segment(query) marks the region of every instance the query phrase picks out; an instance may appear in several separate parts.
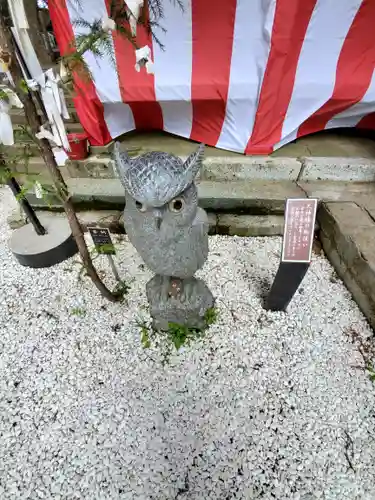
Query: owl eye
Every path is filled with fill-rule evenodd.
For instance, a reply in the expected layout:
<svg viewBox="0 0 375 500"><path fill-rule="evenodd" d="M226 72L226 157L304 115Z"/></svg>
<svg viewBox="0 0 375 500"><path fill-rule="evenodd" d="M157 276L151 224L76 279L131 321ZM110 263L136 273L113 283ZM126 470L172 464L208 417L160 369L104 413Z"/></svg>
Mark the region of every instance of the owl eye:
<svg viewBox="0 0 375 500"><path fill-rule="evenodd" d="M146 212L147 208L146 206L141 203L137 201L135 203L136 207L138 210L138 211L142 212Z"/></svg>
<svg viewBox="0 0 375 500"><path fill-rule="evenodd" d="M183 209L184 205L184 200L181 198L175 198L177 199L173 199L169 204L170 211L177 213L182 211L181 210Z"/></svg>

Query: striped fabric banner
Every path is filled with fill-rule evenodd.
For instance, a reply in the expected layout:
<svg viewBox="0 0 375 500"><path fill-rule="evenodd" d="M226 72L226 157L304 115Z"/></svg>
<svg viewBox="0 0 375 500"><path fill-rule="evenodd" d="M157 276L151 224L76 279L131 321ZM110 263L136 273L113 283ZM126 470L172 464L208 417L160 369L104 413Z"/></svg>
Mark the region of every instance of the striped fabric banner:
<svg viewBox="0 0 375 500"><path fill-rule="evenodd" d="M246 154L267 154L301 136L334 127L375 128L375 46L372 35L375 17L375 0L348 0L336 2L329 0L217 0L214 5L207 0L184 0L184 12L171 0L163 0L164 17L154 33L164 46L164 51L140 25L137 29L137 42L139 46L149 45L154 59L154 75L147 74L144 68L138 73L135 69L135 51L131 44L117 33L113 33L112 40L116 65L108 58L97 59L89 52L84 58L92 71L94 85L75 82L85 93L78 92L75 105L82 124L96 144L105 144L122 134L134 130L161 130L220 148ZM76 34L85 32L73 22L80 18L92 22L108 14L109 0L81 0L80 6L68 0L50 0L49 8L57 40L62 53L67 53Z"/></svg>

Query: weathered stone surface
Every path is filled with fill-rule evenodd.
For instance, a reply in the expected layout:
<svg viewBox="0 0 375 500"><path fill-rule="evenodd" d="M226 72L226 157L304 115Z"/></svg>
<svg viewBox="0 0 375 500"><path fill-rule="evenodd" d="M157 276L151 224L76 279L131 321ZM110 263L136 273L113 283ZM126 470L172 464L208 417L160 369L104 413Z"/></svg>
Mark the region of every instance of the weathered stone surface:
<svg viewBox="0 0 375 500"><path fill-rule="evenodd" d="M216 234L217 230L217 216L215 213L209 212L207 214L209 224L209 228L208 233L210 235ZM121 228L121 232L125 231L124 226L124 219L123 212L121 212L121 214L118 223L119 221L119 225ZM97 212L100 213L100 212L101 211Z"/></svg>
<svg viewBox="0 0 375 500"><path fill-rule="evenodd" d="M87 211L77 212L77 217L82 226L83 230L86 231L88 227L101 227L108 228L113 233L123 233L124 229L120 222L121 211L102 211ZM8 218L8 224L11 229L16 229L23 226L27 223L26 218L21 212L22 211L16 209ZM53 212L49 215L58 219L65 217L63 212ZM39 217L45 215L47 211L36 211L36 215Z"/></svg>
<svg viewBox="0 0 375 500"><path fill-rule="evenodd" d="M151 315L153 319L153 327L158 330L163 330L167 331L170 323L173 323L195 329L204 329L206 325L204 317L207 310L214 307L215 301L211 292L203 281L193 277L185 280L179 280L178 286L181 286L181 291L175 294L164 286L167 278L156 274L146 285L146 292L149 303Z"/></svg>
<svg viewBox="0 0 375 500"><path fill-rule="evenodd" d="M284 212L286 198L293 197L306 197L305 193L294 182L282 181L278 182L270 181L261 181L245 182L241 181L225 182L221 182L201 181L198 185L198 192L200 203L202 207L212 211L251 211L259 214L280 213Z"/></svg>
<svg viewBox="0 0 375 500"><path fill-rule="evenodd" d="M374 204L375 196L375 183L347 182L321 181L313 181L309 182L298 182L298 185L304 190L308 197L317 198L322 201L333 202L353 202L364 206L368 204Z"/></svg>
<svg viewBox="0 0 375 500"><path fill-rule="evenodd" d="M321 229L320 235L324 250L340 276L348 288L373 327L375 326L375 224L367 212L354 203L325 203L320 209L318 216Z"/></svg>
<svg viewBox="0 0 375 500"><path fill-rule="evenodd" d="M7 222L9 227L12 229L17 229L25 225L26 223L26 217L19 206L12 211L12 212L7 218Z"/></svg>
<svg viewBox="0 0 375 500"><path fill-rule="evenodd" d="M122 150L119 141L113 147L115 167L125 191L124 226L129 239L149 269L157 275L147 285L147 295L155 329L167 329L170 323L182 324L192 328L202 328L204 324L204 316L208 308L213 306L213 298L211 293L203 282L195 279L194 274L203 267L209 253L208 234L208 218L206 213L198 204L198 197L195 179L201 169L205 146L201 145L184 161L166 152L151 152L147 155L132 159L127 152Z"/></svg>
<svg viewBox="0 0 375 500"><path fill-rule="evenodd" d="M196 179L216 181L236 181L243 180L294 181L298 178L301 168L301 163L297 159L291 158L286 158L231 156L225 157L209 156L204 159L201 172ZM69 162L68 166L69 176L76 178L86 178L90 177L101 178L114 178L118 177L113 164L109 151L105 154L101 153L90 156L87 160L73 161ZM186 156L180 154L180 158L185 162ZM97 148L93 148L93 152L97 153Z"/></svg>
<svg viewBox="0 0 375 500"><path fill-rule="evenodd" d="M109 229L110 232L115 233L123 233L123 228L120 223L120 218L123 212L119 211L102 210L104 211L88 211L78 212L77 216L84 230L86 231L88 227L101 227Z"/></svg>
<svg viewBox="0 0 375 500"><path fill-rule="evenodd" d="M277 181L294 181L298 178L301 168L301 163L295 158L278 158L258 156L256 157L247 157L243 156L237 157L211 157L213 156L204 159L202 170L200 177L201 180L221 181L251 181L256 180Z"/></svg>
<svg viewBox="0 0 375 500"><path fill-rule="evenodd" d="M280 214L284 212L286 198L293 197L307 197L302 189L291 181L254 181L250 182L240 181L227 182L199 181L198 186L199 206L212 212L218 211L235 212L242 211L257 214L264 214L273 213ZM92 207L96 209L121 209L125 203L125 199L123 187L118 179L98 179L68 178L67 184L74 203L78 206ZM45 206L42 200L38 200L30 192L27 196L34 206ZM58 205L57 201L53 200L53 205Z"/></svg>
<svg viewBox="0 0 375 500"><path fill-rule="evenodd" d="M220 234L226 234L231 236L235 235L240 236L279 236L283 234L284 222L284 216L280 215L257 216L245 215L223 214L218 214L217 233Z"/></svg>
<svg viewBox="0 0 375 500"><path fill-rule="evenodd" d="M375 181L375 161L369 158L322 157L304 158L302 162L303 166L299 180L300 182L313 181L317 181L370 182Z"/></svg>
<svg viewBox="0 0 375 500"><path fill-rule="evenodd" d="M113 167L113 162L110 156L106 157L95 156L91 156L85 160L71 161L67 162L67 169L69 173L70 177L77 178L85 178L108 179L116 178L117 176Z"/></svg>

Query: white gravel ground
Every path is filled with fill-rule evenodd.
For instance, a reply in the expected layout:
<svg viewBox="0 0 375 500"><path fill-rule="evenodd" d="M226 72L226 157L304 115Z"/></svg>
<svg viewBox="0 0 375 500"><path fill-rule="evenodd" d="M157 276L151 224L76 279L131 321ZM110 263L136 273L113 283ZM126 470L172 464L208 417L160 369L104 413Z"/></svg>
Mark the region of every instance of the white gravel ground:
<svg viewBox="0 0 375 500"><path fill-rule="evenodd" d="M210 258L201 274L217 297L220 318L205 337L174 355L164 366L160 347L142 348L135 318L147 317L144 287L150 276L128 241L119 244L119 266L123 277L134 279L128 298L129 306L104 301L87 280L77 283L77 267L70 262L45 270L31 270L18 266L7 249L8 231L5 220L12 203L10 194L2 188L0 200L0 499L180 500L323 499L375 499L375 388L362 368L363 360L352 340L353 334L365 339L373 333L325 258L317 255L287 315L262 311L260 296L278 267L280 238L246 238L212 237ZM105 259L97 262L109 283L113 282Z"/></svg>

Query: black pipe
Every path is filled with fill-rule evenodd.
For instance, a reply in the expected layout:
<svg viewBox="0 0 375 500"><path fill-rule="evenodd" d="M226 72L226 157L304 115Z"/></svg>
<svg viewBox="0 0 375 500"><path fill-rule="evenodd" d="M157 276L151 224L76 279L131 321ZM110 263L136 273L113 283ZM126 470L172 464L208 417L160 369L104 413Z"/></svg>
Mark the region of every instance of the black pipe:
<svg viewBox="0 0 375 500"><path fill-rule="evenodd" d="M36 215L34 210L31 206L27 200L21 193L21 189L18 183L14 177L11 177L7 179L7 184L21 206L25 214L30 222L33 226L35 230L38 235L46 235L46 229L42 225Z"/></svg>

